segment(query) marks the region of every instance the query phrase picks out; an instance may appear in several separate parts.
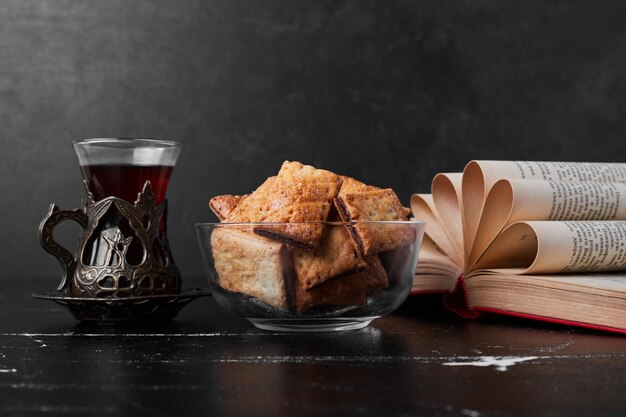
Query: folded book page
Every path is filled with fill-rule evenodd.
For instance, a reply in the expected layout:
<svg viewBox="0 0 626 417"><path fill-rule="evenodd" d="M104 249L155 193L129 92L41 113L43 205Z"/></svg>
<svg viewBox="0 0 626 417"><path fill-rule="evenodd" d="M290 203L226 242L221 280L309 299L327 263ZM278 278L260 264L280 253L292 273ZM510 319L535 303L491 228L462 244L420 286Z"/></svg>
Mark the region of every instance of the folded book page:
<svg viewBox="0 0 626 417"><path fill-rule="evenodd" d="M462 183L462 208L465 248L473 248L485 202L491 189L499 180L504 179L514 180L519 179L538 179L556 181L601 182L606 183L626 183L626 164L612 163L553 162L529 161L472 161L464 168Z"/></svg>
<svg viewBox="0 0 626 417"><path fill-rule="evenodd" d="M475 265L475 269L484 269L509 274L543 274L577 272L601 272L626 270L626 221L525 221L515 223L505 229L488 248Z"/></svg>
<svg viewBox="0 0 626 417"><path fill-rule="evenodd" d="M444 226L447 221L441 218L439 213L436 208L431 194L414 194L411 199L411 208L414 218L426 222L425 234L431 238L442 250L454 262L458 265L463 265L463 260L462 253L458 251L455 245L449 237L449 233Z"/></svg>
<svg viewBox="0 0 626 417"><path fill-rule="evenodd" d="M470 270L480 256L505 227L516 222L526 220L626 220L626 183L609 183L533 180L499 180L491 189L486 199L474 242L469 254L468 265Z"/></svg>
<svg viewBox="0 0 626 417"><path fill-rule="evenodd" d="M449 240L454 245L455 251L462 260L461 265L463 265L466 258L463 239L463 228L461 208L462 200L461 189L462 177L462 173L440 173L435 176L432 183L432 198L435 210L442 223L442 227L446 233Z"/></svg>
<svg viewBox="0 0 626 417"><path fill-rule="evenodd" d="M626 164L504 161L471 161L462 173L442 173L434 177L432 185L432 194L414 194L410 200L414 218L427 221L426 234L447 260L428 260L427 249L422 250L416 274L422 277L430 271L441 270L436 263L448 264L442 269L468 272L485 266L485 252L505 228L519 221L556 220L626 220ZM480 267L475 264L482 258ZM453 263L457 268L450 268ZM506 252L507 248L499 248Z"/></svg>

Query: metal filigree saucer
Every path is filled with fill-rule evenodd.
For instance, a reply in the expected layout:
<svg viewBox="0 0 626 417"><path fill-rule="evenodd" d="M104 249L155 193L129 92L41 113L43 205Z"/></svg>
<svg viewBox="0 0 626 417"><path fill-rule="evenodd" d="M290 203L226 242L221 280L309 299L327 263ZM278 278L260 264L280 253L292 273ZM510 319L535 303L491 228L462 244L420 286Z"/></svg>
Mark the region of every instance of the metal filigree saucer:
<svg viewBox="0 0 626 417"><path fill-rule="evenodd" d="M177 294L171 294L125 297L91 298L67 296L64 291L54 290L42 291L31 294L35 298L52 301L67 308L75 318L81 321L117 323L155 321L162 321L174 318L182 308L190 302L201 297L210 296L211 292L207 289L192 288L184 290Z"/></svg>

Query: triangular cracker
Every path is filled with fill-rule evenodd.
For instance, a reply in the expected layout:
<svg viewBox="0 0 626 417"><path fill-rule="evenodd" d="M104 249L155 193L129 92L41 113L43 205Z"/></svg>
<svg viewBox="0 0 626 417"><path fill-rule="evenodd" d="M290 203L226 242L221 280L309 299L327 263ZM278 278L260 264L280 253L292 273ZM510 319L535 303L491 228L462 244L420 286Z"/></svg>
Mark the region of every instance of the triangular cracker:
<svg viewBox="0 0 626 417"><path fill-rule="evenodd" d="M212 198L209 202L209 206L218 218L221 221L225 220L228 214L242 201L248 196L246 195L241 196L239 195L220 195Z"/></svg>
<svg viewBox="0 0 626 417"><path fill-rule="evenodd" d="M360 255L357 247L346 228L341 226L329 226L318 247L313 251L302 249L294 249L292 252L292 262L298 279L305 290L308 290L327 281L328 280L339 275L357 271L364 268L367 265Z"/></svg>
<svg viewBox="0 0 626 417"><path fill-rule="evenodd" d="M267 181L251 194L226 216L226 222L244 222L248 223L267 222L280 222L295 223L288 225L281 225L255 226L255 232L273 239L309 249L315 248L319 241L323 228L318 224L301 224L305 222L320 222L326 220L333 202L339 191L342 181L339 176L329 171L319 169L296 162L285 161L274 180Z"/></svg>
<svg viewBox="0 0 626 417"><path fill-rule="evenodd" d="M338 195L341 196L350 193L378 190L381 188L369 185L350 177L341 175L343 176L340 176L343 181L340 191Z"/></svg>
<svg viewBox="0 0 626 417"><path fill-rule="evenodd" d="M301 313L311 307L317 305L343 305L346 301L354 296L357 301L363 296L365 291L387 288L388 284L388 279L385 271L377 255L373 255L366 258L367 267L363 271L337 278L306 292L297 279L294 283L294 290L297 312Z"/></svg>
<svg viewBox="0 0 626 417"><path fill-rule="evenodd" d="M366 222L378 221L407 221L409 214L400 202L393 190L389 189L378 189L378 190L350 193L338 196L335 200L335 205L343 221L353 221L357 223L350 225L351 232L363 256L393 249L400 246L411 243L415 238L415 231L411 226L398 224L391 226L383 224L378 225Z"/></svg>

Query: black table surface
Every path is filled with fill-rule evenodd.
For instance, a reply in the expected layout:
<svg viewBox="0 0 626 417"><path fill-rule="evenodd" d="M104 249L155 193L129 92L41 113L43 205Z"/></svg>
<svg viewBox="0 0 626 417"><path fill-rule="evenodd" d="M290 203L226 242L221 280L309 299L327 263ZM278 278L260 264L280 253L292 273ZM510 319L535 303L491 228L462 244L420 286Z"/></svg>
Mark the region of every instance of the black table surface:
<svg viewBox="0 0 626 417"><path fill-rule="evenodd" d="M397 312L373 322L368 328L346 332L305 334L262 331L220 309L210 297L194 301L173 320L162 324L114 326L86 324L76 321L66 310L48 301L33 299L31 292L51 288L49 280L37 279L6 283L0 292L0 416L44 415L106 415L125 416L210 415L343 416L358 415L411 416L430 415L483 417L516 415L573 416L626 416L626 337L618 335L516 319L491 317L467 322L443 310L436 295L409 299Z"/></svg>

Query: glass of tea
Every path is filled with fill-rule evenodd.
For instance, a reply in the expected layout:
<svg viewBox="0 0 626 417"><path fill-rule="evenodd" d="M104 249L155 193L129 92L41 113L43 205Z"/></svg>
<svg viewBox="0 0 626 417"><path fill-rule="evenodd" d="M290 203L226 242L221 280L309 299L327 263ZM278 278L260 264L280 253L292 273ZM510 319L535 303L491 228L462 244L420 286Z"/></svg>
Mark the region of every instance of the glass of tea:
<svg viewBox="0 0 626 417"><path fill-rule="evenodd" d="M120 298L175 294L180 291L180 275L172 256L166 234L167 202L165 197L170 177L182 146L175 142L149 139L102 138L81 140L73 143L87 188L82 208L74 210L61 210L53 204L40 226L39 237L44 249L58 258L64 269L64 278L58 289L67 291L71 296L85 298ZM80 224L83 230L75 257L53 239L53 231L56 225L66 220L72 220Z"/></svg>
<svg viewBox="0 0 626 417"><path fill-rule="evenodd" d="M96 201L112 196L120 198L132 203L136 200L145 185L146 181L150 181L157 205L164 201L169 180L182 147L180 143L169 141L148 139L99 138L80 140L73 143L85 181L89 190Z"/></svg>
<svg viewBox="0 0 626 417"><path fill-rule="evenodd" d="M132 204L140 201L140 195L149 183L155 207L161 205L164 201L171 174L182 147L178 142L148 139L108 138L78 140L73 144L87 188L94 202L100 202L113 197ZM139 232L127 214L129 209L123 211L124 203L110 204L107 209L94 211L100 218L90 220L91 225L97 219L97 226L86 236L79 258L79 266L85 266L86 270L97 268L107 268L123 266L127 269L134 266L138 267L148 259L154 264L162 266L173 263L165 235L167 213L165 209L159 213L143 213L135 215L142 224L144 232ZM129 291L118 291L129 287L133 293L159 292L162 286L170 288L179 285L169 277L151 278L143 283L145 288L138 287L131 282L130 271L118 273L123 278L111 276L109 280L102 280L99 285L103 287L97 294L109 294L107 284L117 296ZM148 243L140 238L151 230L150 221L156 223L158 227ZM138 275L133 271L132 276Z"/></svg>

